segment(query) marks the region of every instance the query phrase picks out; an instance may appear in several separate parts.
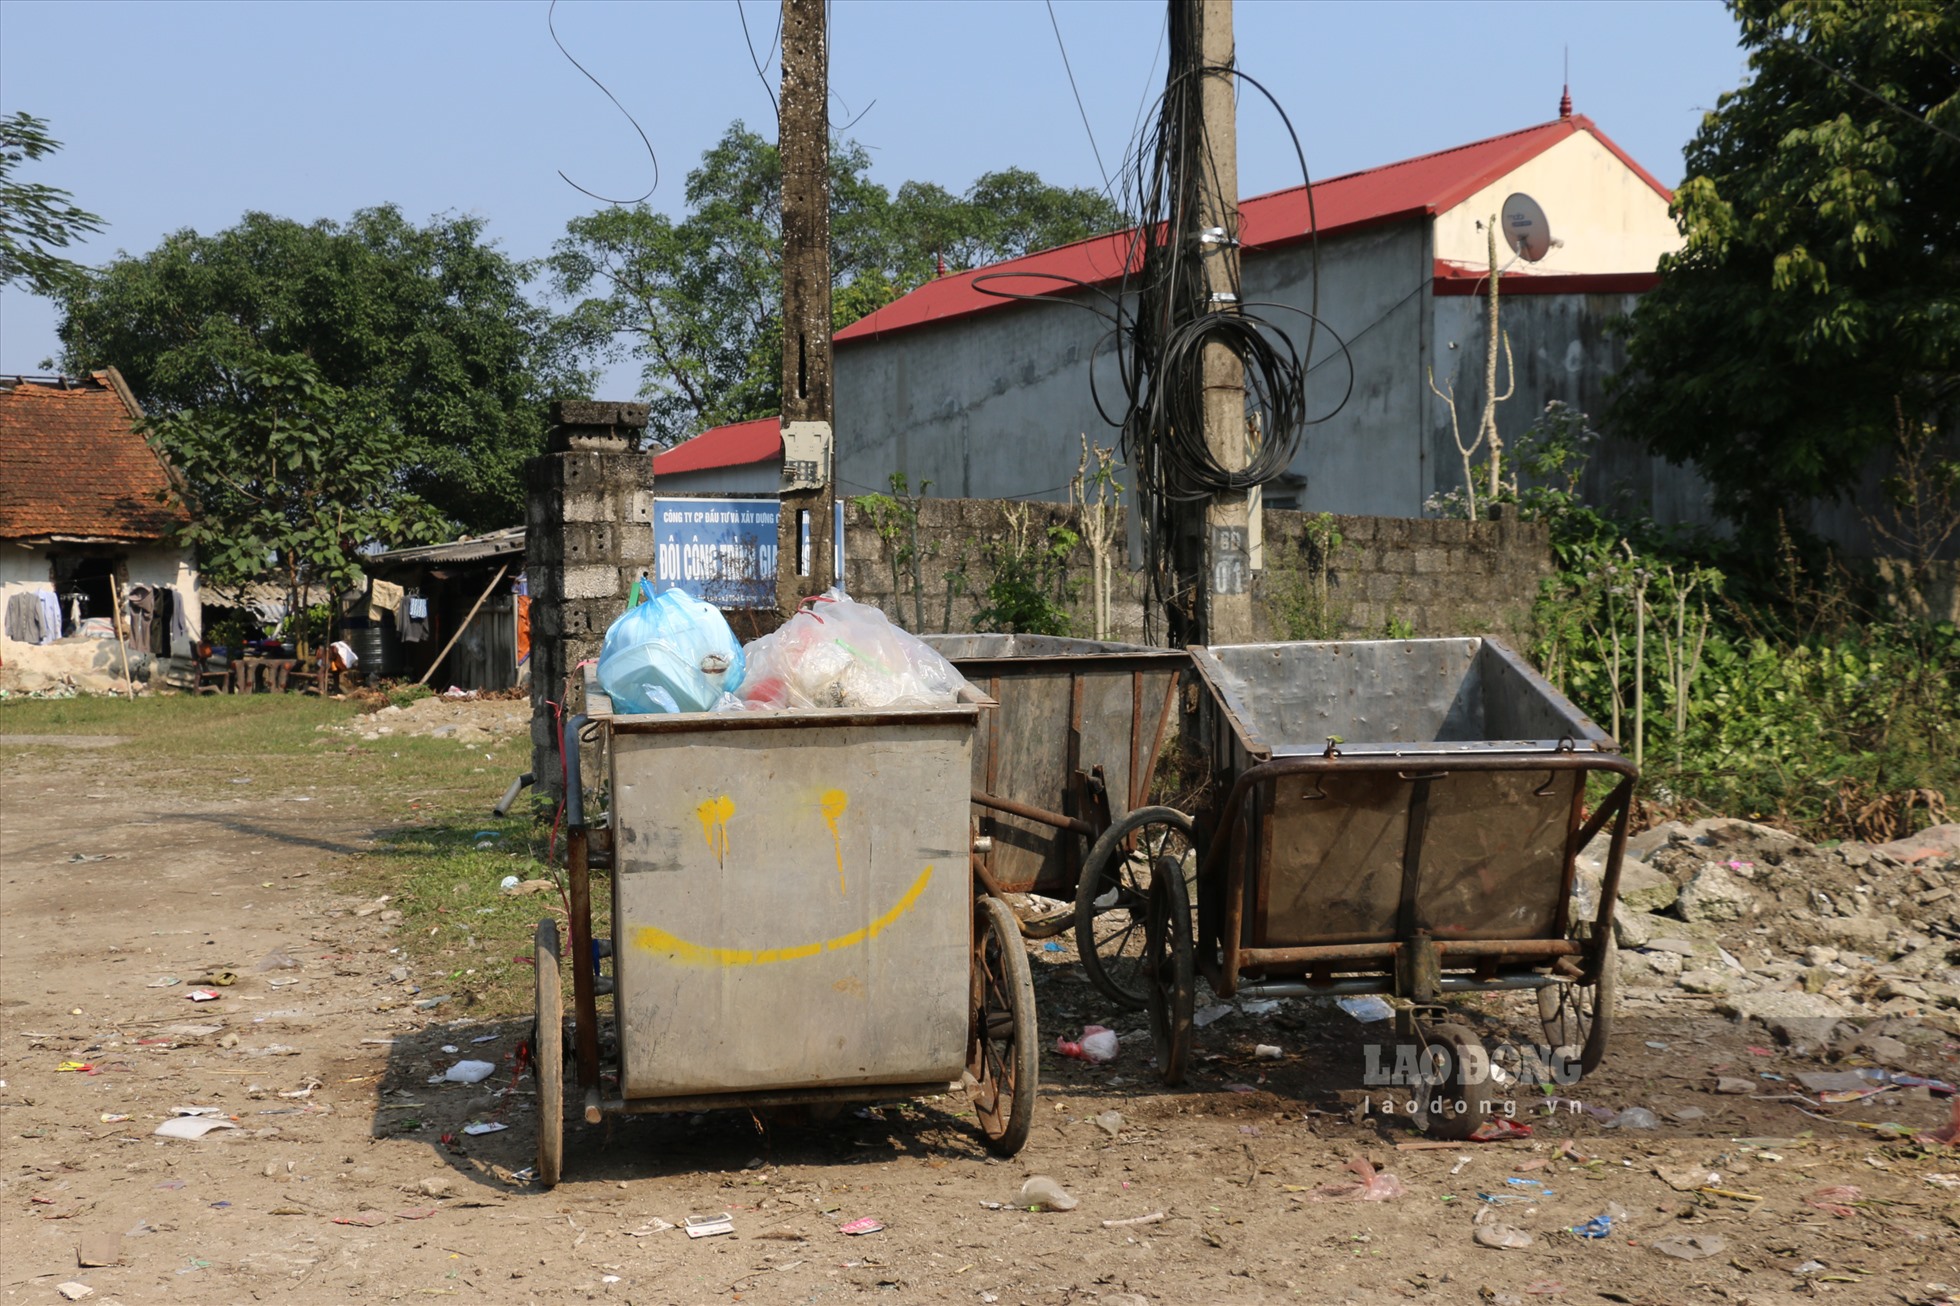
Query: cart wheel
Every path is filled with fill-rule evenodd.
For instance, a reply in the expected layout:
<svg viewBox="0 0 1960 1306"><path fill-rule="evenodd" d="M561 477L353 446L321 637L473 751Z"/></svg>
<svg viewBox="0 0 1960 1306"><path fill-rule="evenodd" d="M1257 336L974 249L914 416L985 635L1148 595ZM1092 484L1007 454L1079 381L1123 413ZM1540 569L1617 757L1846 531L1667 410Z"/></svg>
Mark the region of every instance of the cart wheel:
<svg viewBox="0 0 1960 1306"><path fill-rule="evenodd" d="M1192 918L1181 866L1167 857L1160 859L1150 883L1143 971L1147 984L1147 1004L1155 1054L1162 1080L1171 1085L1182 1083L1192 1035L1195 986Z"/></svg>
<svg viewBox="0 0 1960 1306"><path fill-rule="evenodd" d="M967 1070L975 1082L967 1089L989 1149L1002 1156L1013 1156L1025 1143L1032 1123L1038 1075L1038 1038L1035 999L1030 968L1015 915L1005 904L985 895L978 899L972 989L972 1007Z"/></svg>
<svg viewBox="0 0 1960 1306"><path fill-rule="evenodd" d="M532 1041L532 1055L538 1090L538 1141L537 1174L540 1185L549 1189L558 1183L562 1168L564 1121L564 1039L558 932L556 920L547 917L537 927L535 948L536 1023Z"/></svg>
<svg viewBox="0 0 1960 1306"><path fill-rule="evenodd" d="M1145 925L1154 868L1163 863L1176 867L1179 878L1194 847L1192 818L1171 807L1148 807L1135 810L1102 834L1090 852L1077 888L1074 917L1078 949L1086 973L1096 988L1120 1006L1134 1010L1147 1005L1153 982L1145 969Z"/></svg>
<svg viewBox="0 0 1960 1306"><path fill-rule="evenodd" d="M1450 1022L1437 1025L1430 1032L1428 1042L1448 1049L1451 1071L1446 1082L1425 1087L1425 1093L1433 1095L1428 1103L1427 1126L1429 1134L1444 1140L1465 1140L1490 1117L1493 1086L1488 1056L1477 1033L1466 1025Z"/></svg>
<svg viewBox="0 0 1960 1306"><path fill-rule="evenodd" d="M1539 1010L1547 1041L1553 1048L1578 1048L1581 1074L1590 1074L1601 1064L1610 1040L1617 997L1618 948L1608 941L1597 984L1560 983L1538 990ZM1591 927L1584 927L1580 938L1590 938Z"/></svg>

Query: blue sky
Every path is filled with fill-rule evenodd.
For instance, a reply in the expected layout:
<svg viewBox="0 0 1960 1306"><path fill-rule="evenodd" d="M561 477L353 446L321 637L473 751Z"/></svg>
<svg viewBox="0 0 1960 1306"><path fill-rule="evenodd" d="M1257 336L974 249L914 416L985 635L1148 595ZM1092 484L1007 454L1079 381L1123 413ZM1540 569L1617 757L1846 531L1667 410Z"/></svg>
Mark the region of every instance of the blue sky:
<svg viewBox="0 0 1960 1306"><path fill-rule="evenodd" d="M253 208L308 222L391 201L417 221L448 210L482 216L507 252L526 258L546 255L568 219L598 207L557 175L606 195L635 196L652 184L652 165L630 124L551 44L544 0L491 3L52 3L0 0L0 112L26 111L48 120L64 151L16 175L67 189L109 224L76 255L89 264L150 249L174 229L221 230ZM1239 1L1235 21L1241 66L1277 93L1295 123L1315 176L1333 176L1553 118L1568 50L1574 104L1665 183L1681 179L1681 150L1707 109L1745 74L1734 22L1715 0L1351 4ZM1019 0L836 0L832 17L833 123L863 114L849 133L872 150L874 177L890 188L914 178L962 191L981 172L1021 165L1058 184L1102 185L1044 4ZM734 118L773 133L773 108L751 62L735 0L627 4L561 0L554 20L564 44L633 113L652 141L661 170L651 205L679 212L685 174ZM1054 11L1103 161L1114 172L1144 101L1162 86L1162 2L1054 0ZM1250 95L1240 105L1240 187L1247 196L1298 182L1297 166L1277 119ZM12 289L0 293L0 373L34 372L57 348L53 305ZM776 28L776 7L750 0L744 11L760 57ZM600 393L625 398L638 384L632 365L609 372Z"/></svg>

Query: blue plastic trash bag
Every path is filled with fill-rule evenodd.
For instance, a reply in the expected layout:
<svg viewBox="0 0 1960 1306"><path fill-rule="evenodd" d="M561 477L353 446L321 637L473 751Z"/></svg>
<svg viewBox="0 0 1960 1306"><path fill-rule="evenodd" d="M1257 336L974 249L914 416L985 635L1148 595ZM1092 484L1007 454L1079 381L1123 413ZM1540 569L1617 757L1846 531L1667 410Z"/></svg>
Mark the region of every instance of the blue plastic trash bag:
<svg viewBox="0 0 1960 1306"><path fill-rule="evenodd" d="M616 713L697 712L711 710L726 687L742 682L745 658L737 640L718 608L671 588L622 614L607 630L597 670L600 685L611 697Z"/></svg>

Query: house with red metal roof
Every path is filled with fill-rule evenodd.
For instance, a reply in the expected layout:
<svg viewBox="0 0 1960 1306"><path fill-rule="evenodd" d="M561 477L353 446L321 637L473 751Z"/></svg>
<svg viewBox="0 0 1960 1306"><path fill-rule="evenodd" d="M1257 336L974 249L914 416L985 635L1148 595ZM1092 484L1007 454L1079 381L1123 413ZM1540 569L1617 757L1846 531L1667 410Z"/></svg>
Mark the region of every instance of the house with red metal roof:
<svg viewBox="0 0 1960 1306"><path fill-rule="evenodd" d="M203 614L193 553L176 542L176 534L189 520L181 490L168 464L139 429L144 413L116 370L108 369L83 378L0 378L0 607L8 618L0 635L0 661L17 661L23 644L46 643L102 630L115 611L117 596L137 595L139 605L135 651L188 656ZM27 618L32 607L43 612L37 625Z"/></svg>
<svg viewBox="0 0 1960 1306"><path fill-rule="evenodd" d="M773 495L779 492L782 449L779 418L774 416L718 426L654 455L653 466L658 491L663 495L736 497L750 495Z"/></svg>
<svg viewBox="0 0 1960 1306"><path fill-rule="evenodd" d="M1498 411L1505 436L1520 434L1554 398L1596 414L1622 353L1606 328L1655 282L1659 258L1680 246L1669 190L1566 101L1557 119L1503 135L1241 201L1242 295L1304 348L1309 310L1321 320L1309 366L1308 405L1318 423L1285 477L1265 489L1268 507L1419 517L1428 497L1463 481L1447 406L1429 386L1454 394L1467 429L1474 430L1483 389L1490 227L1513 195L1534 199L1550 225L1528 258L1499 237L1501 321L1515 362L1515 396ZM1088 311L1124 294L1133 234L1117 233L934 280L837 333L835 346L836 454L840 491L883 490L894 472L940 496L1064 500L1080 456L1080 436L1114 447L1123 403L1106 320ZM1605 486L1635 486L1664 520L1698 516L1694 478L1609 440L1588 474Z"/></svg>

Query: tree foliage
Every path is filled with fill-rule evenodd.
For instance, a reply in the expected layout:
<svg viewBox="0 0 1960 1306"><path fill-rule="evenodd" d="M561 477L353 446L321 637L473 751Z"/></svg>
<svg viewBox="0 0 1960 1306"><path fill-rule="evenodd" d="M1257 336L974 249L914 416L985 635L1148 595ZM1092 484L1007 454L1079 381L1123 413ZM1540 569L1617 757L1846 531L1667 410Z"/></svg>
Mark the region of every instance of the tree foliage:
<svg viewBox="0 0 1960 1306"><path fill-rule="evenodd" d="M22 288L37 294L49 295L85 276L85 269L53 251L69 247L80 236L102 230L102 218L75 205L69 191L47 185L16 180L15 173L22 163L38 160L56 152L61 145L48 134L48 123L23 111L0 119L0 286Z"/></svg>
<svg viewBox="0 0 1960 1306"><path fill-rule="evenodd" d="M672 442L712 425L779 412L781 340L780 161L775 145L737 121L688 176L685 197L690 212L678 221L645 207L612 207L572 221L550 261L558 292L576 302L570 317L590 347L641 360L653 435ZM961 197L930 183L906 182L894 195L868 177L870 158L862 146L834 142L830 159L833 325L842 328L935 275L941 258L951 270L972 267L1120 227L1122 214L1094 191L1052 187L1024 169L985 174Z"/></svg>
<svg viewBox="0 0 1960 1306"><path fill-rule="evenodd" d="M150 427L193 490L193 517L186 534L208 579L227 586L275 576L293 597L295 611L310 606L315 586L331 591L358 579L360 548L374 540L402 541L434 538L441 516L404 486L398 473L409 443L395 422L325 380L318 365L298 355L245 359L229 378L253 399L246 405L209 404L156 417Z"/></svg>
<svg viewBox="0 0 1960 1306"><path fill-rule="evenodd" d="M523 518L522 460L542 449L548 399L583 394L589 381L573 364L568 340L554 316L524 297L533 265L512 259L484 239L481 219L444 215L419 228L390 205L358 211L344 224L324 220L307 224L256 212L216 236L181 230L143 257L120 256L99 274L62 292L64 364L71 372L115 364L152 414L185 417L206 431L243 430L265 398L258 387L303 358L317 373L320 395L336 394L385 438L397 461L374 472L451 523L473 532L507 526Z"/></svg>
<svg viewBox="0 0 1960 1306"><path fill-rule="evenodd" d="M1960 6L1893 0L1732 0L1753 75L1747 84L1722 96L1686 150L1687 174L1672 209L1687 243L1662 261L1662 284L1643 298L1628 324L1630 368L1615 397L1613 422L1673 461L1698 463L1734 520L1761 522L1796 501L1845 493L1895 431L1898 409L1951 430L1960 391Z"/></svg>

